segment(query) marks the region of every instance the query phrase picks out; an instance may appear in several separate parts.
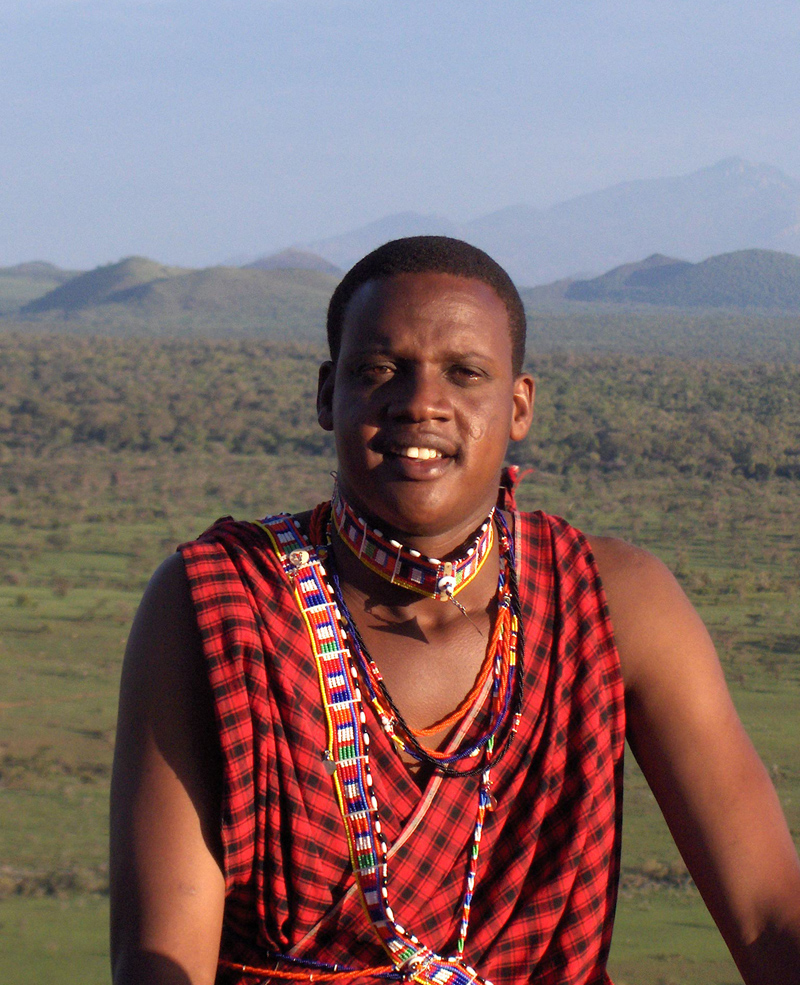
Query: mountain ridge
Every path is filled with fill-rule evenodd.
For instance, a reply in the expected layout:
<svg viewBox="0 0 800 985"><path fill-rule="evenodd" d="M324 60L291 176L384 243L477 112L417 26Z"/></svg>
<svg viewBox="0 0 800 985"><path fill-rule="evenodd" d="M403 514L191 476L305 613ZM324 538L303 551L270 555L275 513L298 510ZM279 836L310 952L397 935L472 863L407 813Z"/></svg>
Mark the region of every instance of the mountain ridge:
<svg viewBox="0 0 800 985"><path fill-rule="evenodd" d="M711 256L748 248L772 249L780 252L800 253L800 183L769 164L752 164L739 158L728 158L685 175L625 181L594 192L588 192L541 210L528 205L510 206L465 222L455 222L443 216L406 212L385 217L340 235L312 242L303 246L345 269L380 243L400 235L445 234L465 239L493 255L519 285L534 286L565 278L586 277L658 252L682 257L695 262Z"/></svg>
<svg viewBox="0 0 800 985"><path fill-rule="evenodd" d="M291 247L259 258L252 261L239 265L245 269L274 270L311 270L340 277L343 273L342 269L319 255L306 250Z"/></svg>
<svg viewBox="0 0 800 985"><path fill-rule="evenodd" d="M800 258L768 251L742 251L695 264L661 254L611 270L598 279L606 285L594 300L574 300L566 296L578 281L568 279L520 292L528 315L529 351L582 351L670 355L675 357L800 362L800 271ZM0 318L0 333L122 337L176 337L294 341L324 347L326 308L338 278L316 271L246 269L218 266L161 277L163 265L141 259L121 261L121 271L100 268L104 275L93 280L98 292L95 303L78 291L71 307L54 307L52 300L65 295L50 291L50 308L23 316L8 312ZM704 298L675 296L683 272L691 274L689 289L706 291ZM731 297L731 287L755 284L762 296ZM709 301L729 307L702 307ZM153 275L150 281L140 282L146 271ZM661 298L645 296L660 289ZM736 310L736 301L750 305ZM776 307L776 299L789 308ZM755 299L766 307L753 307Z"/></svg>
<svg viewBox="0 0 800 985"><path fill-rule="evenodd" d="M77 276L80 272L65 270L49 262L37 260L24 262L8 267L0 268L0 316L15 312L28 303L62 285Z"/></svg>

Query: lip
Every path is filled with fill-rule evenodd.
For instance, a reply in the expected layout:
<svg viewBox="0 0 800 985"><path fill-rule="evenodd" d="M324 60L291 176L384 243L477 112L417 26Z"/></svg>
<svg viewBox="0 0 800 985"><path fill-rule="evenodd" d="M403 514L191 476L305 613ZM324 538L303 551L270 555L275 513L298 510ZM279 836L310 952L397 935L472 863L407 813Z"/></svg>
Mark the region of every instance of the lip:
<svg viewBox="0 0 800 985"><path fill-rule="evenodd" d="M376 436L371 443L371 447L386 459L399 460L422 464L438 463L456 458L458 450L452 442L439 435L422 433L415 434L401 434ZM411 449L423 450L429 454L431 450L436 453L436 457L423 457L419 455L412 457L404 453Z"/></svg>
<svg viewBox="0 0 800 985"><path fill-rule="evenodd" d="M403 479L420 480L430 480L439 478L452 467L454 461L453 457L443 457L428 459L415 459L400 455L383 455L384 466L388 467L390 473Z"/></svg>
<svg viewBox="0 0 800 985"><path fill-rule="evenodd" d="M371 449L382 457L384 466L388 471L388 475L393 475L400 480L428 481L440 478L453 466L458 456L458 450L453 442L438 434L424 433L395 433L376 435L370 445ZM426 457L412 457L403 453L410 449L425 450ZM435 457L427 457L431 451L436 453Z"/></svg>

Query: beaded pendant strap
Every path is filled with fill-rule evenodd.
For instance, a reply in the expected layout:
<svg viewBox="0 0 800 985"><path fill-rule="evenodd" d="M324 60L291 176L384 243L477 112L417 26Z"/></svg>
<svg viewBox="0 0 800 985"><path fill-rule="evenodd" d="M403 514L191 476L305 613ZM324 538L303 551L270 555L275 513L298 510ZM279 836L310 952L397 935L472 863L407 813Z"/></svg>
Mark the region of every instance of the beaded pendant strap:
<svg viewBox="0 0 800 985"><path fill-rule="evenodd" d="M452 561L430 558L389 538L379 529L370 527L341 496L337 485L332 498L332 518L339 536L355 555L371 570L395 584L434 599L446 601L451 599L476 577L491 552L494 542L493 509L479 530L474 542L462 557Z"/></svg>
<svg viewBox="0 0 800 985"><path fill-rule="evenodd" d="M293 584L295 598L306 624L318 673L328 731L328 745L321 756L325 769L332 778L347 838L353 871L365 912L394 965L406 980L431 985L492 985L459 959L440 956L397 922L389 901L388 872L388 846L383 834L370 768L369 737L356 668L348 646L345 627L316 548L306 540L291 516L283 515L264 519L262 525L272 541L287 576ZM479 825L483 820L483 811L479 814Z"/></svg>

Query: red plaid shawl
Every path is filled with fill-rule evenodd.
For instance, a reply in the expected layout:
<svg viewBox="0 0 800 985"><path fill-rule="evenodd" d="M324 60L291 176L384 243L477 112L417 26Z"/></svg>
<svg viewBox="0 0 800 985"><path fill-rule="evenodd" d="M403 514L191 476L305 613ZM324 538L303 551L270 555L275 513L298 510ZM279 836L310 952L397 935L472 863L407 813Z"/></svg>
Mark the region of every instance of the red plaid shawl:
<svg viewBox="0 0 800 985"><path fill-rule="evenodd" d="M610 982L605 969L612 928L618 878L624 715L618 660L597 571L584 537L562 519L538 513L515 515L521 605L526 632L524 709L520 729L507 755L492 776L497 809L486 817L465 959L494 984L597 985ZM223 519L193 543L182 547L216 704L224 766L222 833L227 891L222 956L262 967L269 951L357 966L386 965L386 956L366 920L351 873L346 840L331 781L320 758L327 740L318 682L307 633L287 582L260 526ZM415 785L376 722L368 718L376 792L390 849L389 877L394 913L425 943L445 955L454 953L476 806L478 778L433 778L424 792Z"/></svg>

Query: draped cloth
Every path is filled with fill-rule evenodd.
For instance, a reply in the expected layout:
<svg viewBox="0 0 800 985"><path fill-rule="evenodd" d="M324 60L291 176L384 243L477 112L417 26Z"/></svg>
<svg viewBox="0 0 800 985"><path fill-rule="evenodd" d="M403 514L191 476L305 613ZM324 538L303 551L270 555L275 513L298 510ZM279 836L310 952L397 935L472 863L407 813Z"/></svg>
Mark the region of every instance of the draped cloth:
<svg viewBox="0 0 800 985"><path fill-rule="evenodd" d="M497 808L486 816L464 960L495 985L599 985L610 982L606 969L618 883L624 732L623 689L606 603L593 558L583 535L561 519L538 512L513 515L522 619L525 627L524 702L520 727L507 754L491 775ZM224 518L195 541L181 547L195 608L218 724L224 772L221 826L226 894L221 957L250 965L274 967L267 955L277 953L364 968L390 963L365 915L350 866L347 842L331 779L323 765L326 729L313 655L301 614L263 526ZM389 845L389 886L395 918L441 955L455 954L467 866L476 812L479 778L431 777L423 791L412 778L367 706L372 772L384 831ZM480 715L468 727L480 731Z"/></svg>

